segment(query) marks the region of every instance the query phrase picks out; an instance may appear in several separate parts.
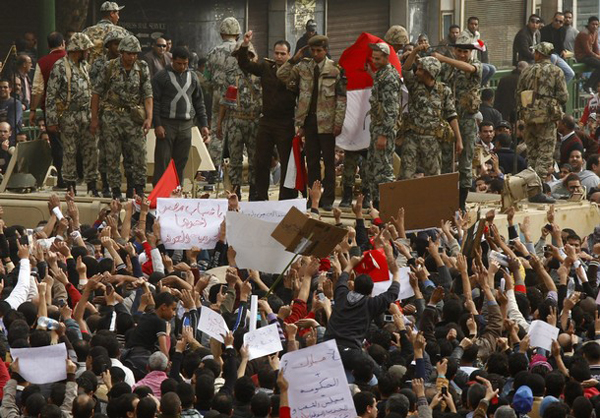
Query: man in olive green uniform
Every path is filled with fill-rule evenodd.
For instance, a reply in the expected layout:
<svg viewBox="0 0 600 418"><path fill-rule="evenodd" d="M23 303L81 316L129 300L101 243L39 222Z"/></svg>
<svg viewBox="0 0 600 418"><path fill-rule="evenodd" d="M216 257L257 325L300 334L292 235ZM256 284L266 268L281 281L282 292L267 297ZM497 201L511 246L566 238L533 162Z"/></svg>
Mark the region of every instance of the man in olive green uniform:
<svg viewBox="0 0 600 418"><path fill-rule="evenodd" d="M256 137L262 102L262 94L260 82L260 78L250 73L244 71L238 65L226 69L226 75L227 85L235 86L237 93L235 99L224 96L221 101L221 105L218 123L218 133L224 140L228 147L229 159L229 173L233 190L241 198L244 146L248 156L248 182L250 186L250 200L257 200L255 185L255 165ZM241 42L232 54L235 58L239 53L246 53L251 61L256 62L257 55L252 43L240 51Z"/></svg>
<svg viewBox="0 0 600 418"><path fill-rule="evenodd" d="M363 178L370 189L374 207L379 207L379 184L394 181L393 164L393 158L396 134L396 125L400 110L400 98L401 80L397 70L389 62L390 46L382 42L369 45L373 50L372 59L377 71L374 75L374 81L370 101L371 108L370 112L371 120L370 125L371 141L368 150L368 156Z"/></svg>
<svg viewBox="0 0 600 418"><path fill-rule="evenodd" d="M105 145L108 181L115 199L121 199L121 173L119 168L121 153L124 161L131 161L129 176L138 195L143 196L146 182L146 145L145 136L151 127L153 107L152 96L152 87L147 62L138 59L141 48L136 36L128 35L119 43L120 58L115 58L106 64L93 90L91 131L95 134L100 129L102 133L101 140L106 141ZM99 112L102 105L102 118L100 123ZM126 165L126 175L128 170Z"/></svg>
<svg viewBox="0 0 600 418"><path fill-rule="evenodd" d="M217 124L221 100L228 87L226 77L226 69L237 67L237 61L231 54L236 46L236 42L241 30L239 23L234 17L227 17L220 23L220 34L223 42L211 50L207 56L206 72L206 76L212 88L213 93L212 110L211 131L215 134L217 133ZM212 160L218 171L222 163L223 145L223 140L215 135L212 135L208 148ZM209 182L213 183L216 177L213 172L208 178Z"/></svg>
<svg viewBox="0 0 600 418"><path fill-rule="evenodd" d="M346 111L346 80L342 69L327 57L328 41L327 36L315 35L309 41L308 46L300 49L293 57L279 68L277 72L278 78L287 84L288 88L299 94L295 115L295 124L299 135L305 137L305 148L308 170L308 182L311 186L316 180L321 180L321 156L325 170L325 177L323 181L324 190L319 205L326 210L331 210L335 197L335 139L341 132ZM312 58L302 58L304 51L307 47L311 50Z"/></svg>
<svg viewBox="0 0 600 418"><path fill-rule="evenodd" d="M463 152L457 156L459 166L460 204L463 209L468 192L472 185L472 165L475 143L477 139L477 124L474 115L479 111L480 97L480 89L482 74L482 65L477 59L473 58L469 46L469 37L460 34L456 41L457 46L452 48L453 58L435 52L431 54L442 63L440 78L442 82L452 89L454 95L459 127L463 144ZM454 172L453 143L445 141L442 145L442 173Z"/></svg>
<svg viewBox="0 0 600 418"><path fill-rule="evenodd" d="M120 17L119 12L126 6L120 6L115 2L106 1L102 3L100 10L103 16L101 20L95 25L85 28L82 32L88 36L92 42L93 46L88 60L90 64L100 57L104 55L104 40L107 34L111 31L117 31L121 33L121 39L130 33L122 27L117 25Z"/></svg>
<svg viewBox="0 0 600 418"><path fill-rule="evenodd" d="M568 93L563 71L551 63L550 56L554 48L552 44L547 42L542 42L534 47L535 64L528 67L521 73L517 85L517 109L521 118L525 123L524 137L527 148L528 165L534 169L540 178L545 178L553 162L553 153L555 149L557 122L562 116L562 107L568 99ZM529 95L529 99L524 98Z"/></svg>
<svg viewBox="0 0 600 418"><path fill-rule="evenodd" d="M78 150L82 154L84 169L84 177L88 187L88 194L95 196L99 196L96 189L98 154L95 138L90 131L90 107L92 88L85 57L88 51L93 45L90 39L83 33L74 33L67 47L67 55L56 62L53 67L49 78L46 96L46 121L47 129L51 132L61 132L61 139L63 143L63 176L68 190L76 191L77 172L76 167L76 158Z"/></svg>
<svg viewBox="0 0 600 418"><path fill-rule="evenodd" d="M424 57L419 60L416 72L408 70L403 72L404 81L409 91L408 113L404 124L405 136L401 151L402 163L402 179L410 179L414 177L417 166L423 168L426 176L441 175L441 149L440 142L446 141L455 143L456 154L461 154L463 146L452 93L449 87L436 80L441 70L441 62L435 57ZM418 53L428 49L429 45L425 43L415 47L406 60L404 68L411 69Z"/></svg>
<svg viewBox="0 0 600 418"><path fill-rule="evenodd" d="M93 86L97 84L106 63L111 60L119 57L119 45L124 36L122 31L118 30L112 30L105 36L104 41L105 53L96 59L91 66L90 73L90 79ZM105 145L106 141L102 139L96 142L98 143L98 170L99 170L102 182L102 196L107 198L112 196L110 190L107 178L107 169ZM124 165L127 171L130 163L124 160Z"/></svg>

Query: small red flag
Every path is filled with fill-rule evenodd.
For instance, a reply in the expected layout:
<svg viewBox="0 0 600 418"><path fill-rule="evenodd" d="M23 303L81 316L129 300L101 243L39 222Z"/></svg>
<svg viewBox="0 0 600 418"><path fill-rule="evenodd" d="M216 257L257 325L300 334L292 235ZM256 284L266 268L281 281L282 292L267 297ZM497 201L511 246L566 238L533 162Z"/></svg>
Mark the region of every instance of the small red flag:
<svg viewBox="0 0 600 418"><path fill-rule="evenodd" d="M171 159L170 164L162 175L160 179L154 187L148 198L150 201L150 208L156 208L157 198L170 197L171 194L180 184L175 164L173 159Z"/></svg>

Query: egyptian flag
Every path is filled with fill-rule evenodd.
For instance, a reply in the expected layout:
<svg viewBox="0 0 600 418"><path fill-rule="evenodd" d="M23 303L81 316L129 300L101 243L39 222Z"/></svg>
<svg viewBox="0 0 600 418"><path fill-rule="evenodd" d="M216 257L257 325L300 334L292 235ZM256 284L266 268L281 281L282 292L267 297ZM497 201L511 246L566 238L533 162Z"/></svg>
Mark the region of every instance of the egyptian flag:
<svg viewBox="0 0 600 418"><path fill-rule="evenodd" d="M345 150L352 151L366 149L370 143L370 135L369 131L370 119L368 115L370 108L369 100L373 84L373 80L364 67L367 62L375 72L376 70L372 63L372 50L368 44L383 42L379 37L363 32L352 45L343 52L339 60L339 64L345 71L347 79L347 109L341 134L336 139L336 145ZM401 73L401 67L399 59L394 49L390 46L389 62Z"/></svg>
<svg viewBox="0 0 600 418"><path fill-rule="evenodd" d="M284 187L294 190L294 189L303 192L306 190L307 180L307 172L306 167L302 153L302 139L296 135L293 139L292 146L285 175L284 183Z"/></svg>
<svg viewBox="0 0 600 418"><path fill-rule="evenodd" d="M148 198L150 201L150 208L156 208L157 198L166 198L170 197L172 192L180 186L177 172L174 161L175 160L171 159L170 164L162 175L160 179L154 187Z"/></svg>

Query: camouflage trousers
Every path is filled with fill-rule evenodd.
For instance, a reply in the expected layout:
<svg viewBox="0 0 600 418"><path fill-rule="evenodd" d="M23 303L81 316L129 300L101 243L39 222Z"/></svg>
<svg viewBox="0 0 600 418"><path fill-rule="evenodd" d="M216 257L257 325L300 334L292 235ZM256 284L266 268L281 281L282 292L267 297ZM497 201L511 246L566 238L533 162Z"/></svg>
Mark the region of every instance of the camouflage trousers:
<svg viewBox="0 0 600 418"><path fill-rule="evenodd" d="M363 183L363 188L366 188L366 161L368 150L360 150L358 151L344 151L344 159L342 177L342 185L345 187L353 187L356 179L356 172L358 167Z"/></svg>
<svg viewBox="0 0 600 418"><path fill-rule="evenodd" d="M83 160L84 170L84 178L87 183L97 181L98 175L98 151L96 143L96 137L91 134L90 129L90 114L88 110L82 111L66 111L62 116L59 123L61 134L61 139L63 146L63 163L62 174L64 181L73 182L77 181L77 153L80 152Z"/></svg>
<svg viewBox="0 0 600 418"><path fill-rule="evenodd" d="M373 201L379 201L379 191L378 184L394 181L393 164L393 158L395 146L395 140L388 138L384 150L377 149L376 144L378 135L371 133L371 140L368 152L366 163L364 180L368 189L370 190Z"/></svg>
<svg viewBox="0 0 600 418"><path fill-rule="evenodd" d="M145 136L143 131L141 125L132 121L129 114L112 111L105 111L102 116L101 139L105 142L106 168L108 182L111 188L120 188L122 175L120 169L121 154L123 157L123 163L126 175L133 185L146 185L146 145Z"/></svg>
<svg viewBox="0 0 600 418"><path fill-rule="evenodd" d="M217 171L222 163L223 153L223 140L218 138L216 134L217 132L220 104L221 99L224 91L215 89L212 102L211 134L211 139L208 145L208 151Z"/></svg>
<svg viewBox="0 0 600 418"><path fill-rule="evenodd" d="M550 168L553 164L553 155L555 147L557 126L555 122L544 123L540 124L525 122L524 138L527 149L527 160L528 166L534 169L540 178L545 178Z"/></svg>
<svg viewBox="0 0 600 418"><path fill-rule="evenodd" d="M242 186L243 160L244 145L248 156L248 184L255 185L255 175L256 141L259 119L238 119L233 114L227 116L223 123L223 131L229 154L229 174L232 185Z"/></svg>
<svg viewBox="0 0 600 418"><path fill-rule="evenodd" d="M401 152L402 164L401 179L413 179L417 167L423 168L426 176L439 175L441 172L441 152L440 141L433 136L425 135L419 135L409 130L405 136Z"/></svg>
<svg viewBox="0 0 600 418"><path fill-rule="evenodd" d="M477 124L474 118L467 117L459 120L459 128L461 135L463 146L463 151L458 157L459 184L461 188L470 188L472 185L472 165L474 154L475 145L477 137ZM441 172L443 174L455 171L454 158L455 142L441 142L442 161Z"/></svg>

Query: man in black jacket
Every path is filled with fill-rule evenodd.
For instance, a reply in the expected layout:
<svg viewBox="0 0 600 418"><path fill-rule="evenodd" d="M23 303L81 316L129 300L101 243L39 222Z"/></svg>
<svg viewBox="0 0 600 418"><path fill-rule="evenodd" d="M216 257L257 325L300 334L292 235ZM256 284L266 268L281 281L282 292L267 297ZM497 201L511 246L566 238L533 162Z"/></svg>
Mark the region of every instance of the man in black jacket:
<svg viewBox="0 0 600 418"><path fill-rule="evenodd" d="M361 257L352 257L346 268L338 279L334 293L334 304L325 335L325 340L335 339L337 344L345 367L349 369L355 360L363 356L362 347L362 342L365 338L371 322L373 318L384 313L392 302L396 301L400 288L400 281L399 268L395 261L391 247L387 242L384 247L389 271L393 274L392 283L388 290L377 296L371 297L374 285L370 276L364 274L358 275L354 281L354 290L350 290L348 286L349 275L352 271L361 261Z"/></svg>
<svg viewBox="0 0 600 418"><path fill-rule="evenodd" d="M513 65L516 66L519 61L525 61L532 64L534 61L533 51L529 49L540 42L540 34L539 29L541 20L539 16L535 14L533 14L529 17L528 24L517 33L513 42Z"/></svg>
<svg viewBox="0 0 600 418"><path fill-rule="evenodd" d="M565 80L567 83L573 78L575 74L571 67L564 61L566 54L564 46L564 42L566 34L566 29L564 25L565 19L565 15L561 12L556 12L554 16L551 24L545 26L540 30L541 42L548 42L552 43L554 47L554 51L551 55L551 62L559 67L565 75Z"/></svg>

